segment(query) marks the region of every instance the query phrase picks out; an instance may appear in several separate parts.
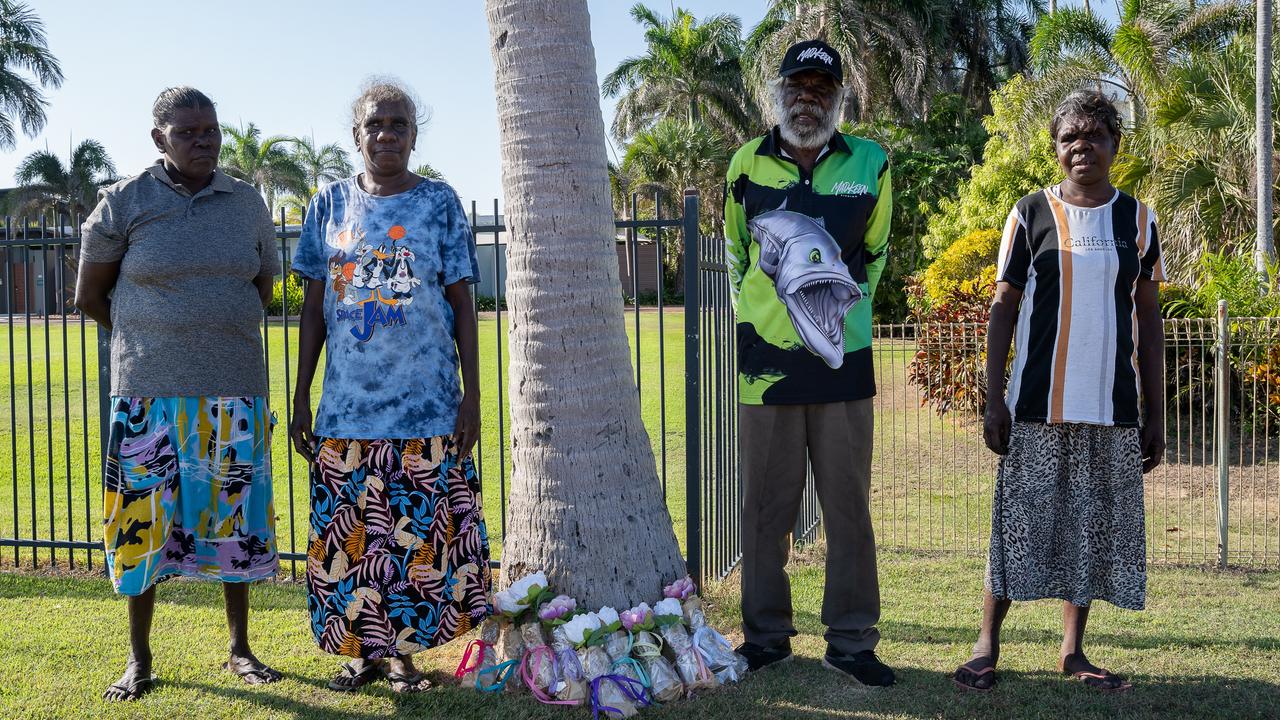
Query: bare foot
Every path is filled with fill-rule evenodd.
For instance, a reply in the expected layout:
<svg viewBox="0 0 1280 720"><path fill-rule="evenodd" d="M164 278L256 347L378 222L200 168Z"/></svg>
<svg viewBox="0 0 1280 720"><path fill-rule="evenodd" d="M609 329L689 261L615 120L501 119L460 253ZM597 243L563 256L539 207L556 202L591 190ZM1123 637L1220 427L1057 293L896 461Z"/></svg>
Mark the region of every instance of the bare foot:
<svg viewBox="0 0 1280 720"><path fill-rule="evenodd" d="M151 674L150 663L148 659L145 663L131 654L128 660L125 671L121 678L105 690L102 697L111 702L131 701L139 699L154 687L155 678Z"/></svg>

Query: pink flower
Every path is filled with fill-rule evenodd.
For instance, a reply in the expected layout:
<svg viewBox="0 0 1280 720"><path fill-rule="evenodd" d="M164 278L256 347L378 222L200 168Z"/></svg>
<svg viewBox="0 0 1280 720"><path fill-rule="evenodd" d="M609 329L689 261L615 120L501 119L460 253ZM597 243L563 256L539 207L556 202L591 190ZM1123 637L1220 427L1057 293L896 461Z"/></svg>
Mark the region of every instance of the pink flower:
<svg viewBox="0 0 1280 720"><path fill-rule="evenodd" d="M564 595L560 595L542 605L538 613L539 618L544 622L548 623L565 618L576 609L577 605L576 600Z"/></svg>
<svg viewBox="0 0 1280 720"><path fill-rule="evenodd" d="M652 610L646 603L642 603L638 606L628 610L620 614L620 618L623 626L629 631L633 630L637 626L644 627L648 625L652 622Z"/></svg>
<svg viewBox="0 0 1280 720"><path fill-rule="evenodd" d="M690 576L686 577L676 581L664 588L664 596L667 598L674 598L683 601L696 594L696 589Z"/></svg>

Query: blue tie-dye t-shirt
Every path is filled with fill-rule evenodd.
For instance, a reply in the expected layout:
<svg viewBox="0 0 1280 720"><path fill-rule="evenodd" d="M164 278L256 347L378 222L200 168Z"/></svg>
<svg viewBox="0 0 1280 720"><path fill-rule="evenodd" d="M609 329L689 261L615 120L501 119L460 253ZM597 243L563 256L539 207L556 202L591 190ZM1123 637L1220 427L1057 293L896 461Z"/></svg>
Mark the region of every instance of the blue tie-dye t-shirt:
<svg viewBox="0 0 1280 720"><path fill-rule="evenodd" d="M451 186L427 179L405 192L383 198L363 191L354 177L326 185L311 200L292 267L305 277L325 281L326 365L321 399L313 428L317 436L364 439L433 437L453 433L461 394L452 311L443 288L458 281L479 281L474 238L460 201Z"/></svg>

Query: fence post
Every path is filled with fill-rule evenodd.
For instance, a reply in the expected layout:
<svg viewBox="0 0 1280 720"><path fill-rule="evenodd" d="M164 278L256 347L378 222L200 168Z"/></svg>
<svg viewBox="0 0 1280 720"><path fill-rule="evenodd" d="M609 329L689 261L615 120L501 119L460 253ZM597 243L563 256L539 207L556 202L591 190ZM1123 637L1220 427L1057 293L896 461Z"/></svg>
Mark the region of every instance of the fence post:
<svg viewBox="0 0 1280 720"><path fill-rule="evenodd" d="M683 222L684 244L685 375L686 395L685 412L686 447L685 451L686 491L686 562L688 573L698 587L702 587L701 538L701 453L700 380L699 265L699 199L696 189L686 189L684 195Z"/></svg>
<svg viewBox="0 0 1280 720"><path fill-rule="evenodd" d="M1229 433L1230 401L1229 384L1230 379L1228 346L1229 340L1228 305L1227 300L1219 300L1217 310L1217 340L1215 350L1215 453L1218 475L1218 566L1224 570L1228 563L1229 489Z"/></svg>
<svg viewBox="0 0 1280 720"><path fill-rule="evenodd" d="M104 328L101 323L96 323L97 331L98 375L98 396L100 451L104 463L108 449L111 373L110 350L111 331Z"/></svg>

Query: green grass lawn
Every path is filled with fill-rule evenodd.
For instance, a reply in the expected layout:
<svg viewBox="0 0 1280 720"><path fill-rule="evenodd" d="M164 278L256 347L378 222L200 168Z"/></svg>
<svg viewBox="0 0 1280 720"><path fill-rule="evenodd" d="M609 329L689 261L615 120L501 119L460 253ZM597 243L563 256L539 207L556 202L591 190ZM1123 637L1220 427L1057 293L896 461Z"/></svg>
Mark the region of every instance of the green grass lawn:
<svg viewBox="0 0 1280 720"><path fill-rule="evenodd" d="M951 686L947 674L966 658L979 620L982 562L977 559L881 552L882 609L880 656L899 671L899 684L891 689L863 690L821 667L820 607L823 576L819 546L792 566L798 661L696 699L642 712L645 718L855 718L866 720L897 718L1276 718L1280 686L1280 573L1216 573L1190 569L1152 569L1148 610L1134 614L1100 603L1090 619L1089 657L1132 679L1137 689L1124 696L1103 696L1053 672L1061 628L1057 602L1021 604L1014 607L1005 629L1000 684L991 695L962 694ZM0 635L0 657L8 680L0 685L0 718L32 718L296 718L369 720L396 715L429 718L587 718L587 710L543 707L527 696L483 696L451 685L451 673L464 646L460 641L418 657L439 687L417 697L394 697L384 683L356 696L341 695L323 689L338 663L315 648L307 626L304 589L291 583L263 584L253 589L252 635L256 652L285 673L286 679L274 686L250 688L219 669L226 643L218 585L180 580L161 585L153 639L159 684L154 694L128 707L107 706L97 696L118 675L127 654L125 607L102 578L0 573L0 616L11 618L8 630ZM738 642L737 587L726 583L709 589L713 621Z"/></svg>

